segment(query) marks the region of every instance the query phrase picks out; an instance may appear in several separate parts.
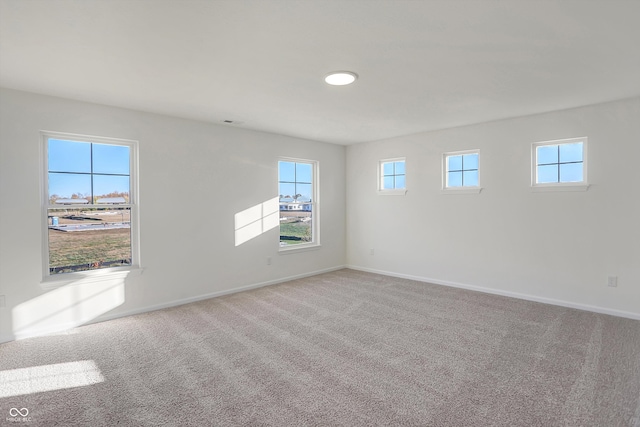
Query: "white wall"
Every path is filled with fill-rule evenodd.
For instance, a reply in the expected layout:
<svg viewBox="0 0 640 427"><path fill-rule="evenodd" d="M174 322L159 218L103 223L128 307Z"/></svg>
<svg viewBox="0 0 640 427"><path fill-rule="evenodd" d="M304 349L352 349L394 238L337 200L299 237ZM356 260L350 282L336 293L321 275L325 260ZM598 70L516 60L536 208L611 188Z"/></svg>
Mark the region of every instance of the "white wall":
<svg viewBox="0 0 640 427"><path fill-rule="evenodd" d="M0 100L0 295L6 295L6 308L0 308L0 342L47 331L53 331L95 320L109 318L243 287L339 267L345 262L345 148L341 146L127 110L2 89ZM41 231L39 134L43 130L139 140L140 221L142 272L138 271L126 277L105 278L92 288L75 282L53 291L41 287ZM234 243L234 214L277 196L277 160L279 156L318 160L320 164L321 226L321 249L286 255L278 255L278 232L276 228L237 247ZM267 265L266 258L272 257L272 265Z"/></svg>
<svg viewBox="0 0 640 427"><path fill-rule="evenodd" d="M347 148L347 262L352 267L495 292L640 318L640 97L605 104L354 145ZM532 142L588 136L588 160L590 188L585 192L532 193L530 188ZM481 193L473 195L441 195L441 153L466 149L481 149ZM376 191L377 163L380 159L405 156L406 160L408 193L404 196L379 196ZM618 276L618 288L606 287L609 275Z"/></svg>
<svg viewBox="0 0 640 427"><path fill-rule="evenodd" d="M637 175L640 156L640 98L517 119L513 119L350 146L346 148L335 145L2 89L0 93L0 295L6 295L6 307L0 309L0 341L51 331L265 283L349 265L358 268L569 305L640 318L640 199ZM91 284L74 282L50 291L41 286L41 246L39 130L56 131L139 140L140 146L140 201L142 270L125 277L105 277ZM234 214L278 195L276 161L279 155L320 160L322 248L297 254L278 255L277 230L272 230L238 247L234 245ZM589 180L592 185L587 192L537 193L530 192L530 151L532 142L581 136L589 137ZM474 195L441 195L441 153L480 148L482 193ZM407 156L407 196L377 196L377 163L379 159ZM608 275L618 276L618 288L606 287ZM167 195L181 200L183 204L167 203ZM180 230L170 225L181 222Z"/></svg>

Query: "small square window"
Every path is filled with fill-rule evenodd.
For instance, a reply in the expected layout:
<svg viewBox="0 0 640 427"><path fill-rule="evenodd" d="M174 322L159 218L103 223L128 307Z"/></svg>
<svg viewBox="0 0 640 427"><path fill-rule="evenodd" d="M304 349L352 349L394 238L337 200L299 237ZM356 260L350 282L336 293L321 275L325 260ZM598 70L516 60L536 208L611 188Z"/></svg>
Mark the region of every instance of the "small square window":
<svg viewBox="0 0 640 427"><path fill-rule="evenodd" d="M454 190L459 193L461 189L478 193L480 189L480 174L479 176L480 167L479 150L469 150L465 151L445 153L443 156L443 191Z"/></svg>
<svg viewBox="0 0 640 427"><path fill-rule="evenodd" d="M534 143L532 146L532 187L537 188L549 188L572 187L587 188L586 165L586 150L587 138L574 138L562 140Z"/></svg>
<svg viewBox="0 0 640 427"><path fill-rule="evenodd" d="M379 191L386 193L403 193L406 188L406 167L404 158L397 159L389 159L380 161L379 172Z"/></svg>

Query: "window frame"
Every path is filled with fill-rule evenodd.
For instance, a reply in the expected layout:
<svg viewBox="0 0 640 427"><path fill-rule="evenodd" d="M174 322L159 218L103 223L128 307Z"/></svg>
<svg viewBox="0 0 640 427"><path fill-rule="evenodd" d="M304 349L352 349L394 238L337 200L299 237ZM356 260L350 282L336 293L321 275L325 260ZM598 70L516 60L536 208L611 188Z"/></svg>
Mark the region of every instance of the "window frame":
<svg viewBox="0 0 640 427"><path fill-rule="evenodd" d="M280 194L280 162L286 162L310 164L312 169L311 175L312 179L311 188L312 186L311 205L311 224L312 238L311 242L282 246L280 242L280 223L278 226L278 245L280 254L293 253L318 248L321 246L320 241L320 214L319 167L319 161L315 160L287 157L279 157L277 160L277 178L278 194Z"/></svg>
<svg viewBox="0 0 640 427"><path fill-rule="evenodd" d="M406 161L406 157L397 157L395 158L390 158L379 160L378 163L377 189L379 195L405 195L407 192L407 178ZM396 162L403 162L405 167L405 173L403 174L405 181L405 186L402 188L384 189L384 165L390 163L394 163ZM395 174L392 176L399 176L399 174Z"/></svg>
<svg viewBox="0 0 640 427"><path fill-rule="evenodd" d="M482 189L481 182L481 158L480 149L471 149L467 150L448 152L443 153L442 158L442 194L476 194L480 193ZM448 167L447 160L449 157L469 155L470 154L478 154L478 165L477 169L478 175L478 185L471 186L469 185L464 185L457 187L448 186ZM464 168L460 171L464 173L465 169Z"/></svg>
<svg viewBox="0 0 640 427"><path fill-rule="evenodd" d="M588 137L578 137L576 138L570 138L555 140L544 141L532 143L531 148L531 188L533 192L546 191L587 191L590 185L588 181ZM537 153L538 147L579 143L582 142L582 174L583 180L574 182L563 182L537 183L538 170ZM558 158L558 165L562 164Z"/></svg>
<svg viewBox="0 0 640 427"><path fill-rule="evenodd" d="M128 271L141 268L140 255L139 204L138 141L133 140L59 132L51 131L40 131L40 137L41 177L40 181L42 238L42 282L64 282L89 276L105 275L119 271ZM130 148L129 163L129 203L120 203L116 206L130 209L131 265L103 268L65 273L51 274L49 262L49 240L48 213L49 209L59 209L61 205L50 205L49 200L49 186L48 148L50 139L87 143L127 146ZM86 203L80 204L65 204L64 207L73 208L86 208L90 206L97 206L104 208L106 204Z"/></svg>

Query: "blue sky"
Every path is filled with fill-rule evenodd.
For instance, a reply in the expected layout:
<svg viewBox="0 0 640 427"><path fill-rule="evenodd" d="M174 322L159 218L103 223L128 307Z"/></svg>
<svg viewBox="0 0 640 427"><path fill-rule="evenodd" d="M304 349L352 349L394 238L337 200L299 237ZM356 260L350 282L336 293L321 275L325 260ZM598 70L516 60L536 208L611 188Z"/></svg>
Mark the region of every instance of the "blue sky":
<svg viewBox="0 0 640 427"><path fill-rule="evenodd" d="M479 186L479 175L478 171L479 165L479 157L478 153L472 153L468 154L447 156L447 187L473 186Z"/></svg>
<svg viewBox="0 0 640 427"><path fill-rule="evenodd" d="M396 161L392 162L387 162L383 163L383 189L402 189L406 187L406 176L405 161Z"/></svg>
<svg viewBox="0 0 640 427"><path fill-rule="evenodd" d="M129 183L130 147L122 145L113 145L49 139L48 150L48 165L49 195L56 194L62 198L70 198L72 194L78 194L99 196L115 192L129 193ZM91 186L93 176L93 193Z"/></svg>
<svg viewBox="0 0 640 427"><path fill-rule="evenodd" d="M308 199L312 199L312 180L313 166L309 163L299 163L295 162L279 161L279 195L294 197L296 194L300 194Z"/></svg>
<svg viewBox="0 0 640 427"><path fill-rule="evenodd" d="M554 145L544 145L536 147L537 165L537 183L572 182L578 182L583 181L583 142Z"/></svg>

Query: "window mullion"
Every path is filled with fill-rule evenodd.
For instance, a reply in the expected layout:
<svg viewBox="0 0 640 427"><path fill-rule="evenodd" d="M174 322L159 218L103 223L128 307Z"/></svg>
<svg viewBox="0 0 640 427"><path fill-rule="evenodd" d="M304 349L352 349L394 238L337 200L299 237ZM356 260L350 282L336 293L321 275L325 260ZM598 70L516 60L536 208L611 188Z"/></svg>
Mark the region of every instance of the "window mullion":
<svg viewBox="0 0 640 427"><path fill-rule="evenodd" d="M558 145L557 148L558 163L557 164L557 181L558 183L561 182L560 179L560 145Z"/></svg>
<svg viewBox="0 0 640 427"><path fill-rule="evenodd" d="M91 203L95 203L94 192L94 186L93 165L93 143L91 143L90 146L90 172L91 170L90 177L90 187L91 199Z"/></svg>

